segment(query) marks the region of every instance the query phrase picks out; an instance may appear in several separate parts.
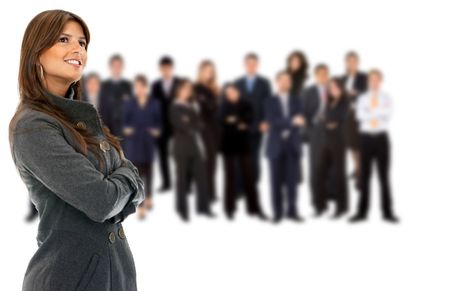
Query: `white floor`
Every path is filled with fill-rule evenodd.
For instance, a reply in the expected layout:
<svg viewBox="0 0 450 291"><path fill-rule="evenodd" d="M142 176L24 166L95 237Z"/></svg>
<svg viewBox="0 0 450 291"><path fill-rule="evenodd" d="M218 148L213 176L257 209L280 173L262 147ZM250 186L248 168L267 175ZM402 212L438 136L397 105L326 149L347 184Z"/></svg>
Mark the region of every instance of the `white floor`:
<svg viewBox="0 0 450 291"><path fill-rule="evenodd" d="M374 195L372 213L369 223L349 225L346 218L335 221L326 216L319 219L313 218L309 200L309 192L306 184L301 185L299 206L307 221L301 224L286 221L277 226L246 217L242 203L235 221L230 222L223 216L221 200L213 208L219 217L211 220L194 216L189 224L182 223L174 212L173 193L155 194L155 208L143 222L133 215L123 224L136 262L139 290L337 290L373 291L386 290L448 290L449 283L445 279L449 270L443 268L430 270L439 261L448 259L448 239L431 240L437 229L424 221L408 205L415 197L408 197L409 185L400 186L396 180L393 190L399 215L402 220L401 225L390 225L381 221L378 209L378 195ZM3 274L9 274L1 280L10 288L4 290L19 290L28 261L36 249L35 238L38 223L24 224L22 219L26 209L26 201L21 198L22 203L13 202L17 209L3 225L2 255L8 255L8 265L2 264ZM263 176L260 187L264 208L270 215L270 210L266 161L264 160ZM218 181L221 190L221 163L219 163ZM356 195L352 190L352 209ZM155 186L160 184L156 176ZM191 199L191 210L195 204ZM10 251L15 252L12 259ZM400 188L406 189L400 194Z"/></svg>

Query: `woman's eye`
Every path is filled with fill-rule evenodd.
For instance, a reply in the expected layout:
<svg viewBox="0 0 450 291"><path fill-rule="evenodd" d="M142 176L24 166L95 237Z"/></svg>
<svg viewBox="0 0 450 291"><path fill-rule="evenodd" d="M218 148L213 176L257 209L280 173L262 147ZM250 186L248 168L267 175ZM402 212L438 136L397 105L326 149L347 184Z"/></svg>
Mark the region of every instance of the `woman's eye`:
<svg viewBox="0 0 450 291"><path fill-rule="evenodd" d="M68 40L69 42L68 37L60 37L59 41L65 43L63 42L68 42Z"/></svg>
<svg viewBox="0 0 450 291"><path fill-rule="evenodd" d="M79 42L80 46L85 47L86 47L86 42L82 41Z"/></svg>

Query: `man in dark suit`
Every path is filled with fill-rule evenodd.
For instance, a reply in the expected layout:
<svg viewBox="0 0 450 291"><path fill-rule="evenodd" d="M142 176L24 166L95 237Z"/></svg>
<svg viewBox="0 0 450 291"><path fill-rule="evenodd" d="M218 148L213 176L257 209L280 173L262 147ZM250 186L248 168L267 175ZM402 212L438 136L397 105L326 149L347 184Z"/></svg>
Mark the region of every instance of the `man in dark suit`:
<svg viewBox="0 0 450 291"><path fill-rule="evenodd" d="M290 96L291 82L290 76L287 72L283 71L276 75L278 90L277 95L267 99L265 105L265 116L269 126L266 154L269 159L270 163L272 194L272 203L274 216L273 221L276 223L280 221L285 214L287 218L297 221L303 220L298 214L297 205L297 186L302 181L300 164L301 152L301 139L300 128L304 126L303 110L301 100L298 96ZM286 197L287 211L284 211L284 197ZM287 190L283 194L283 188Z"/></svg>
<svg viewBox="0 0 450 291"><path fill-rule="evenodd" d="M315 68L315 77L316 83L303 91L301 97L304 107L304 114L306 122L306 133L309 145L310 182L310 186L312 197L313 206L316 212L316 216L320 216L326 209L326 202L325 197L321 197L318 185L318 183L322 183L325 181L320 181L318 173L319 169L320 153L323 152L323 148L326 144L324 123L325 111L328 100L328 96L326 87L329 79L329 71L327 65L323 64L318 64Z"/></svg>
<svg viewBox="0 0 450 291"><path fill-rule="evenodd" d="M251 105L254 118L250 126L251 140L251 146L252 166L256 184L260 177L259 169L260 151L262 139L262 133L267 131L267 123L264 122L264 106L265 102L271 95L271 88L269 80L257 73L259 58L255 53L250 53L245 56L244 62L246 73L246 75L238 79L235 84L239 91L242 99L247 101ZM238 186L242 189L242 183L238 182Z"/></svg>
<svg viewBox="0 0 450 291"><path fill-rule="evenodd" d="M152 85L151 93L153 98L159 101L161 108L162 131L158 141L158 152L160 169L162 184L158 191L162 192L170 190L172 182L170 173L169 158L168 145L173 133L172 127L169 118L169 112L170 106L175 97L175 90L179 82L179 78L175 77L173 72L174 70L174 62L172 58L168 56L163 56L159 62L159 67L161 75L161 78L155 81Z"/></svg>
<svg viewBox="0 0 450 291"><path fill-rule="evenodd" d="M109 63L111 78L110 78L102 83L100 91L99 105L99 113L105 125L110 129L111 133L122 138L122 128L123 124L122 115L123 103L131 97L132 91L131 82L122 77L124 61L121 55L115 54L110 58Z"/></svg>
<svg viewBox="0 0 450 291"><path fill-rule="evenodd" d="M345 134L347 147L351 150L354 167L354 172L353 177L358 179L360 171L360 141L358 129L359 129L359 124L356 118L355 110L355 106L358 96L367 91L367 74L359 71L359 57L357 53L353 51L351 51L346 54L345 60L346 66L346 72L342 79L342 83L344 86L347 97L350 105L345 124Z"/></svg>

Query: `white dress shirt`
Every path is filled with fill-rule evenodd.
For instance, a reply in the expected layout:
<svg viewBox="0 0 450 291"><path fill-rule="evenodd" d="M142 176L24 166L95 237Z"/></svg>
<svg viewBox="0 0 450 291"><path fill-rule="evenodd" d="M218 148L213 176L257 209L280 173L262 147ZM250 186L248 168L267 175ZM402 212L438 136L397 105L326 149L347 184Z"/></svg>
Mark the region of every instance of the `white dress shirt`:
<svg viewBox="0 0 450 291"><path fill-rule="evenodd" d="M324 100L324 96L327 94L325 86L317 84L317 88L319 96L319 108L314 119L314 123L318 123L323 116L325 112L326 106L326 100Z"/></svg>
<svg viewBox="0 0 450 291"><path fill-rule="evenodd" d="M347 78L345 86L346 91L349 92L353 91L354 82L355 80L355 76L353 75L348 75Z"/></svg>
<svg viewBox="0 0 450 291"><path fill-rule="evenodd" d="M172 86L173 82L173 78L167 80L165 79L163 79L162 82L164 93L167 95L165 96L169 96Z"/></svg>
<svg viewBox="0 0 450 291"><path fill-rule="evenodd" d="M289 104L288 99L289 97L287 93L279 93L279 98L280 100L283 113L283 114L285 117L289 117Z"/></svg>
<svg viewBox="0 0 450 291"><path fill-rule="evenodd" d="M369 91L364 93L357 98L356 109L356 117L359 122L359 126L360 132L365 133L373 134L386 132L388 128L388 123L391 117L392 111L392 101L390 96L382 91L377 92ZM372 106L372 99L375 93L378 100L376 108Z"/></svg>

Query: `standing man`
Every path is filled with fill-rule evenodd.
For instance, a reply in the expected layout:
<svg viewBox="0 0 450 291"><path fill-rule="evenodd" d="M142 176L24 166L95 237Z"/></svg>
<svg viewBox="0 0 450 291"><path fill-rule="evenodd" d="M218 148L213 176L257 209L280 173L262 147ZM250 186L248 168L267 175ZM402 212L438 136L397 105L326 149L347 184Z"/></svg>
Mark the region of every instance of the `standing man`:
<svg viewBox="0 0 450 291"><path fill-rule="evenodd" d="M357 53L353 51L347 53L345 58L346 72L342 79L342 84L344 84L345 92L348 99L349 109L346 119L344 131L345 131L346 143L347 147L351 150L354 167L353 177L359 180L360 174L360 144L358 122L356 119L355 108L357 97L367 90L367 77L366 73L359 71L359 57ZM360 187L359 183L356 184Z"/></svg>
<svg viewBox="0 0 450 291"><path fill-rule="evenodd" d="M251 105L254 118L250 126L251 140L251 146L252 166L256 184L259 180L260 174L259 169L260 151L262 139L262 133L267 132L267 124L264 120L264 107L265 102L271 95L271 87L268 79L258 74L259 57L254 53L249 53L245 56L244 63L246 74L235 82L235 84L239 91L242 99L247 101ZM242 183L238 183L240 188L242 188Z"/></svg>
<svg viewBox="0 0 450 291"><path fill-rule="evenodd" d="M168 147L170 139L173 133L172 127L169 118L169 109L172 102L174 99L175 91L180 79L174 76L174 60L169 56L163 56L159 62L159 66L161 78L153 83L151 93L154 99L158 100L161 106L162 131L158 141L158 152L160 169L162 184L159 189L160 192L164 192L170 190L172 184L170 172Z"/></svg>
<svg viewBox="0 0 450 291"><path fill-rule="evenodd" d="M276 96L268 98L265 105L266 120L269 126L266 154L269 160L271 176L272 203L274 216L273 221L277 224L284 216L295 221L302 221L302 218L298 215L297 204L297 186L302 181L300 164L301 152L301 139L300 128L304 126L303 110L301 100L298 96L290 94L291 86L291 79L289 73L282 71L276 77L278 92ZM285 203L288 209L283 208Z"/></svg>
<svg viewBox="0 0 450 291"><path fill-rule="evenodd" d="M390 150L390 141L388 133L388 124L391 117L392 107L392 101L390 96L381 90L382 74L380 70L374 69L368 73L369 86L369 90L358 98L356 106L356 117L360 123L361 153L361 192L356 215L351 218L350 222L356 222L366 220L369 208L370 196L370 180L372 172L372 163L376 164L380 184L381 194L381 202L383 217L386 221L394 223L399 222L393 210L389 176Z"/></svg>
<svg viewBox="0 0 450 291"><path fill-rule="evenodd" d="M132 91L132 86L130 81L124 79L122 76L124 65L124 61L121 55L115 54L109 59L109 66L111 77L102 83L100 91L99 110L100 115L104 123L110 130L112 134L123 138L122 131L123 122L122 118L123 114L123 104L131 97Z"/></svg>
<svg viewBox="0 0 450 291"><path fill-rule="evenodd" d="M329 78L329 70L327 65L323 64L318 64L315 68L315 84L305 89L302 93L301 97L304 107L304 113L306 121L307 135L309 146L310 182L310 187L312 195L312 202L317 216L321 216L326 211L326 197L321 196L318 185L326 181L320 181L319 174L320 154L323 150L326 144L325 128L324 126L325 114L328 101L327 85Z"/></svg>

